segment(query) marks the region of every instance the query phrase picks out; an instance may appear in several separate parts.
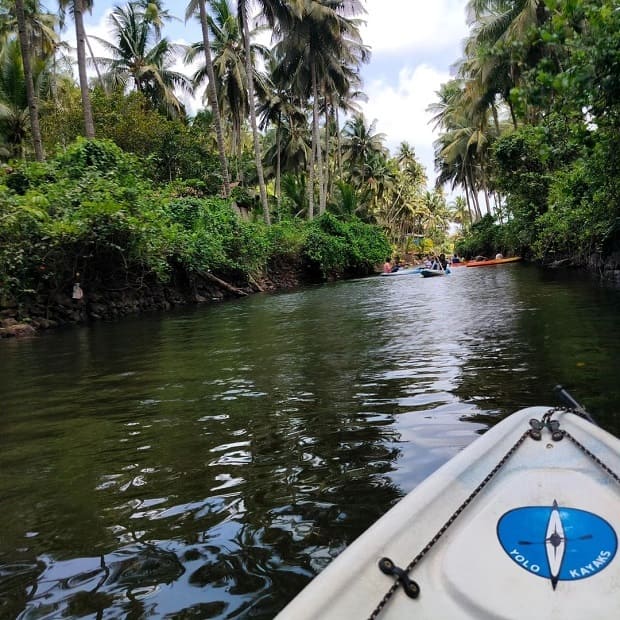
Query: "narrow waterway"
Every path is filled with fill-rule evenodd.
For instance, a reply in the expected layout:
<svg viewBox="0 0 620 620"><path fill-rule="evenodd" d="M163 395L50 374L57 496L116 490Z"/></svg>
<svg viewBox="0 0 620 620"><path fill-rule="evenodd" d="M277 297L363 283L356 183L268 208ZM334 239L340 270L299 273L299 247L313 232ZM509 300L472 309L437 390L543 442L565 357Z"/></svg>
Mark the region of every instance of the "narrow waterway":
<svg viewBox="0 0 620 620"><path fill-rule="evenodd" d="M402 496L501 417L525 406L555 404L551 388L561 382L611 431L620 435L620 320L620 291L574 273L545 272L520 264L475 269L459 268L446 278L381 277L338 283L277 295L259 295L236 302L59 331L26 341L0 341L0 618L271 618L323 567Z"/></svg>

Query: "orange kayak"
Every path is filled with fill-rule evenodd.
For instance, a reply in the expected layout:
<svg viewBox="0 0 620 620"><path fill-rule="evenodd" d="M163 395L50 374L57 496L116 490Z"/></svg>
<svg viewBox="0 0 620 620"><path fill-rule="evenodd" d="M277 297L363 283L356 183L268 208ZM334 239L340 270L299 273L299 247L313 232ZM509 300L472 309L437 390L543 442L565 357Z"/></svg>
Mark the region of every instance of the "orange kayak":
<svg viewBox="0 0 620 620"><path fill-rule="evenodd" d="M509 257L511 258L493 259L482 261L470 261L466 263L466 267L475 267L488 266L509 263L520 261L522 257Z"/></svg>

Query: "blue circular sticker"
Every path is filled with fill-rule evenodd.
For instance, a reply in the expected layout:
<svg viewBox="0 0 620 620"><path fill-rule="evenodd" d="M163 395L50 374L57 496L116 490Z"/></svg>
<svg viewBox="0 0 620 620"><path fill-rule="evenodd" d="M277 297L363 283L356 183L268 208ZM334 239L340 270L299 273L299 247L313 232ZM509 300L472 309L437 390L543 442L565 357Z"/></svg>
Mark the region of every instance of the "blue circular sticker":
<svg viewBox="0 0 620 620"><path fill-rule="evenodd" d="M618 545L616 532L606 520L588 511L560 506L554 501L552 506L532 506L513 509L502 516L497 525L497 535L506 554L517 564L530 573L550 580L554 589L559 581L570 581L588 578L602 571L615 557Z"/></svg>

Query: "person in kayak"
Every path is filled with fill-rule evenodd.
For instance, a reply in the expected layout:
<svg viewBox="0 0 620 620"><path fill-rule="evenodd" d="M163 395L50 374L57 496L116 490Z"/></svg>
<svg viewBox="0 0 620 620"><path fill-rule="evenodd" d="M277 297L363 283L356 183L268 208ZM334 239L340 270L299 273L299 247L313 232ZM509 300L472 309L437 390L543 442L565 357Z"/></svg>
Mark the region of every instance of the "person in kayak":
<svg viewBox="0 0 620 620"><path fill-rule="evenodd" d="M390 273L392 270L391 258L389 256L388 259L387 257L383 266L383 273Z"/></svg>
<svg viewBox="0 0 620 620"><path fill-rule="evenodd" d="M391 270L392 274L393 272L397 272L401 267L400 263L400 259L399 256L396 256L395 259L395 263L392 267Z"/></svg>
<svg viewBox="0 0 620 620"><path fill-rule="evenodd" d="M439 257L435 257L435 259L433 262L431 269L439 271L444 271L446 268L448 264L444 253L440 253Z"/></svg>

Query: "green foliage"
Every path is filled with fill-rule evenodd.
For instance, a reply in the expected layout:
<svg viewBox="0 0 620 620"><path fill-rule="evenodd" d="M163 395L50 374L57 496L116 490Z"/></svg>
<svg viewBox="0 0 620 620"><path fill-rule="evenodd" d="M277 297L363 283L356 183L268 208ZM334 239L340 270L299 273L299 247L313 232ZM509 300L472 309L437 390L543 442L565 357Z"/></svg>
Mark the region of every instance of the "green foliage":
<svg viewBox="0 0 620 620"><path fill-rule="evenodd" d="M270 246L270 252L272 257L281 257L285 259L293 259L301 254L303 248L306 240L307 229L307 225L296 218L295 220L285 221L274 224L267 230L267 236Z"/></svg>
<svg viewBox="0 0 620 620"><path fill-rule="evenodd" d="M267 232L262 225L241 220L233 211L226 200L211 198L178 198L166 204L165 211L169 218L180 227L179 239L184 251L176 258L180 264L191 272L216 271L250 273L259 269L266 262L270 247Z"/></svg>
<svg viewBox="0 0 620 620"><path fill-rule="evenodd" d="M139 164L137 159L126 153L110 140L88 140L84 138L79 139L56 158L57 167L71 179L79 179L91 172L99 176L114 178L122 182L130 181L138 177Z"/></svg>
<svg viewBox="0 0 620 620"><path fill-rule="evenodd" d="M492 216L487 214L480 220L472 225L466 237L457 241L454 246L454 250L457 254L470 258L480 255L488 257L492 257L499 251L505 249L504 232L502 227L497 224Z"/></svg>
<svg viewBox="0 0 620 620"><path fill-rule="evenodd" d="M95 89L92 94L93 113L96 123L96 135L102 139L111 140L123 150L140 157L142 173L160 184L180 179L199 179L211 188L211 193L216 193L220 187L219 161L213 143L213 137L209 127L202 123L189 124L182 119L169 119L149 107L143 94L136 92L125 94L118 90L109 94L100 89ZM78 92L68 92L62 106L50 103L44 106L42 116L42 128L46 150L52 153L60 147L76 140L82 133L82 114Z"/></svg>
<svg viewBox="0 0 620 620"><path fill-rule="evenodd" d="M78 140L56 159L44 164L20 164L8 173L7 184L14 190L5 192L1 233L4 239L0 278L8 282L11 296L18 298L36 291L66 291L79 271L82 282L98 286L103 284L114 285L149 274L158 279L165 279L169 271L168 259L177 249L173 225L165 218L152 193L138 174L135 160L110 142Z"/></svg>
<svg viewBox="0 0 620 620"><path fill-rule="evenodd" d="M327 212L310 224L303 251L305 257L324 277L328 277L356 270L370 272L374 265L384 260L386 256L391 255L391 248L385 235L376 227L362 222L355 218L348 221L342 221Z"/></svg>
<svg viewBox="0 0 620 620"><path fill-rule="evenodd" d="M474 134L462 128L490 127L492 115L496 132L486 132L491 151L491 161L478 160L469 183L494 191L502 197L502 235L498 235L508 251L525 252L545 261L569 258L578 263L587 263L593 253L607 257L620 249L618 230L620 177L620 153L617 147L620 128L620 13L617 0L546 0L534 4L494 2L471 3L471 32L465 47L466 57L460 63L458 80L442 87L440 105L434 106L435 118L446 132L435 145L440 164L446 164L440 172L440 181L454 180L463 186L465 180L457 176L472 153ZM488 240L480 229L463 238L457 247L468 252L482 252ZM451 128L466 147L457 153L458 142L449 140ZM511 129L501 122L510 112Z"/></svg>
<svg viewBox="0 0 620 620"><path fill-rule="evenodd" d="M302 175L284 174L281 180L281 184L283 199L283 206L282 211L290 215L297 216L305 214L308 197L305 179Z"/></svg>

